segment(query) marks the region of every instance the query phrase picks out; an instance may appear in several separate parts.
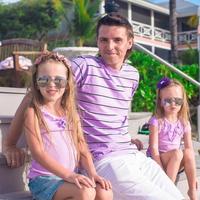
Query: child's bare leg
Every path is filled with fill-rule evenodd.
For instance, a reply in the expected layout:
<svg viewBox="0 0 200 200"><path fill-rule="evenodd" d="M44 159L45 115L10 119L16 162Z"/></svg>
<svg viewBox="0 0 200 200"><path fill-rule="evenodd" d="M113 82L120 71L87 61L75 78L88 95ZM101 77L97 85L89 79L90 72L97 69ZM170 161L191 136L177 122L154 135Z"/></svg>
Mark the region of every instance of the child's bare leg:
<svg viewBox="0 0 200 200"><path fill-rule="evenodd" d="M66 182L64 182L58 189L55 194L53 198L53 200L65 200L69 199L76 200L94 200L96 195L95 188L90 188L82 186L81 190L80 188L79 188L74 184Z"/></svg>
<svg viewBox="0 0 200 200"><path fill-rule="evenodd" d="M183 159L183 154L182 150L178 149L176 149L165 153L163 153L160 155L162 163L164 167L166 173L173 182L177 181L176 180L176 176L177 178L178 171L180 167L181 160Z"/></svg>
<svg viewBox="0 0 200 200"><path fill-rule="evenodd" d="M189 198L190 196L190 200L198 200L197 187L196 171L195 162L194 154L193 150L189 149L185 149L184 152L183 163L185 171L187 178L189 188L188 193Z"/></svg>
<svg viewBox="0 0 200 200"><path fill-rule="evenodd" d="M113 198L113 194L111 189L107 190L103 189L100 184L97 184L96 187L96 196L95 200L112 200Z"/></svg>

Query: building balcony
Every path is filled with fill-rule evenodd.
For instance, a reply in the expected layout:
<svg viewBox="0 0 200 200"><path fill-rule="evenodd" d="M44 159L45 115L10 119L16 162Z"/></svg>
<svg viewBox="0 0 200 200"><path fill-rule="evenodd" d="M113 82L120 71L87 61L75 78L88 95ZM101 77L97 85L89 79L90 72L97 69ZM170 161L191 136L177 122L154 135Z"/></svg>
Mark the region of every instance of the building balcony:
<svg viewBox="0 0 200 200"><path fill-rule="evenodd" d="M133 28L135 36L135 42L137 42L146 45L153 46L165 49L170 49L170 45L171 35L169 30L162 29L157 27L155 27L145 24L134 21L132 21ZM187 49L189 48L188 45L189 45L193 48L197 48L197 30L193 31L178 32L178 49L181 50Z"/></svg>

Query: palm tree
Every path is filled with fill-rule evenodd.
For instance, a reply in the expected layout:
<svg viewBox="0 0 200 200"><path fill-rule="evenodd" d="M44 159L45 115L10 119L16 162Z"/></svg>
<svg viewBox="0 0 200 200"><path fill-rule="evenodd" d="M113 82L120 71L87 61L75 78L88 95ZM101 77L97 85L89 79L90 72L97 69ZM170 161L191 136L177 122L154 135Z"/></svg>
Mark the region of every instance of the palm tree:
<svg viewBox="0 0 200 200"><path fill-rule="evenodd" d="M74 41L75 45L78 46L82 46L89 43L89 44L93 42L94 43L95 34L95 30L97 22L98 17L98 13L101 0L72 0L70 1L66 1L68 4L71 3L71 6L67 7L69 12L65 14L65 19L67 23L67 27L69 31L69 38Z"/></svg>
<svg viewBox="0 0 200 200"><path fill-rule="evenodd" d="M196 15L194 15L190 17L187 22L188 25L194 28L197 28L199 22L198 21L198 16Z"/></svg>
<svg viewBox="0 0 200 200"><path fill-rule="evenodd" d="M177 33L177 24L176 7L176 0L169 0L169 4L170 16L169 21L170 19L170 24L171 40L171 63L176 64L178 61L178 52L177 48L178 44Z"/></svg>

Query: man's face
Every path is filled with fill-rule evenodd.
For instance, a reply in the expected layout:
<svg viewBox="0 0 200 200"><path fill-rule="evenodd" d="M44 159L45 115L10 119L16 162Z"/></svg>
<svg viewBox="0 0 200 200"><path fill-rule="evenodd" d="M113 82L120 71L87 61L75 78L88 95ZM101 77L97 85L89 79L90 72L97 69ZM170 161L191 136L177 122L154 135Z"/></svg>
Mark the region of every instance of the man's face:
<svg viewBox="0 0 200 200"><path fill-rule="evenodd" d="M129 38L128 35L127 31L125 27L118 26L114 26L102 25L101 27L100 25L97 41L97 45L99 49L99 52L103 59L105 63L114 69L120 70L122 65L124 61L125 56L127 52L127 50L131 48L133 44L133 42L132 38Z"/></svg>

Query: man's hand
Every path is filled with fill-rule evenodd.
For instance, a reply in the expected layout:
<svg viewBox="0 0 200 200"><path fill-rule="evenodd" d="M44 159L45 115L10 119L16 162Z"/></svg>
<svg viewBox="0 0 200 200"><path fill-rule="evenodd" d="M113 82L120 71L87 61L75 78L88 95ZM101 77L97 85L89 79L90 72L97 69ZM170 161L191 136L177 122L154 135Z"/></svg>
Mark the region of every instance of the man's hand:
<svg viewBox="0 0 200 200"><path fill-rule="evenodd" d="M138 139L131 139L131 143L135 144L137 147L137 148L139 151L143 149L143 143Z"/></svg>
<svg viewBox="0 0 200 200"><path fill-rule="evenodd" d="M3 153L5 155L7 163L8 166L12 168L16 168L22 166L25 162L25 151L23 149L17 148L17 147L13 145L14 146L5 147Z"/></svg>

